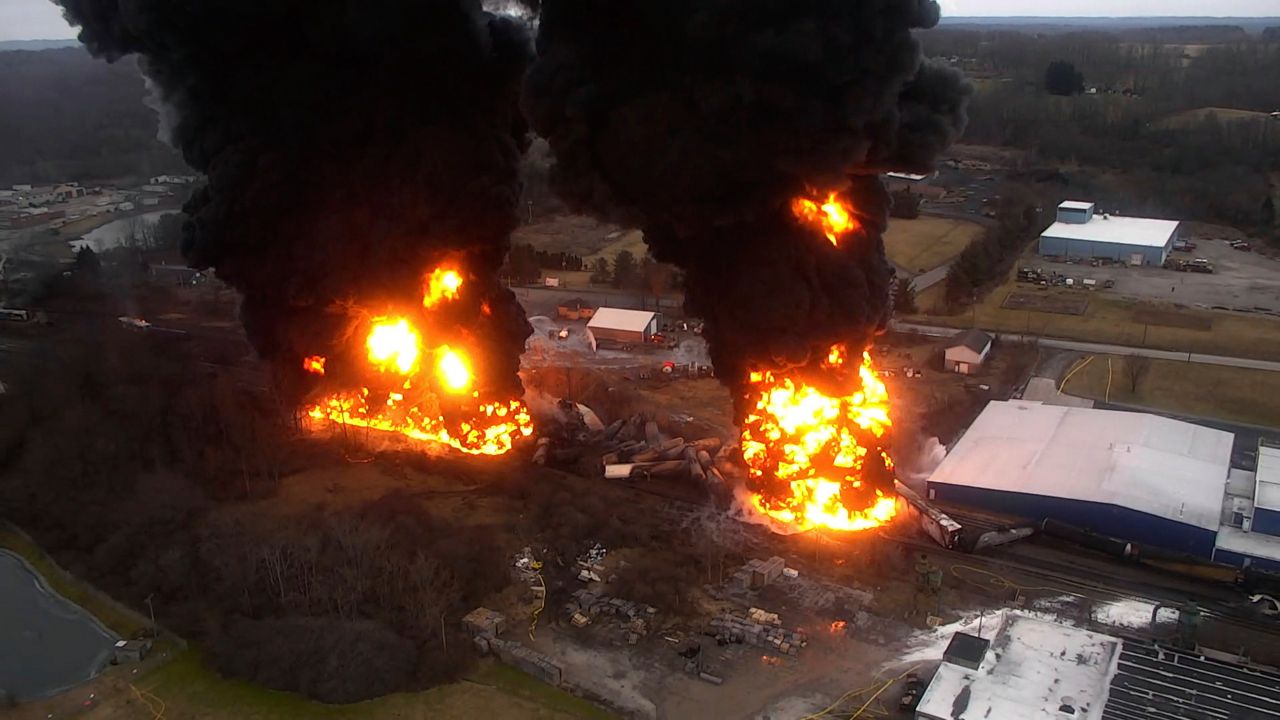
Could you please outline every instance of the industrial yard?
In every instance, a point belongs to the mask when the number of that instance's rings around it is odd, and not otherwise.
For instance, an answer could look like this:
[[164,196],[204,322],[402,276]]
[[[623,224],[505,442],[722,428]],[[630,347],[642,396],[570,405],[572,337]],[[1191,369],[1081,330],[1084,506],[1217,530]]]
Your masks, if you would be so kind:
[[941,18],[955,2],[608,3],[455,1],[325,5],[55,1],[43,18],[78,40],[0,42],[0,104],[13,131],[0,140],[0,715],[21,720],[251,720],[412,718],[829,720],[1280,720],[1280,186],[1267,162],[1274,154],[1280,31],[1262,19],[1163,18],[1158,28],[1133,19]]

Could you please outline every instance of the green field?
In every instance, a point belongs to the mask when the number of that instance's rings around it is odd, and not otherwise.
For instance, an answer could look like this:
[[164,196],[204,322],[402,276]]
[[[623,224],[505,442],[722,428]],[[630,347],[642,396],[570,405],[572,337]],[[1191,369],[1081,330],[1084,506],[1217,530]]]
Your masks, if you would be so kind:
[[1270,427],[1280,428],[1280,408],[1274,401],[1280,394],[1280,373],[1258,370],[1152,359],[1147,372],[1139,381],[1136,393],[1131,391],[1130,377],[1126,371],[1127,357],[1096,356],[1070,376],[1063,388],[1064,393],[1095,399],[1159,410]]

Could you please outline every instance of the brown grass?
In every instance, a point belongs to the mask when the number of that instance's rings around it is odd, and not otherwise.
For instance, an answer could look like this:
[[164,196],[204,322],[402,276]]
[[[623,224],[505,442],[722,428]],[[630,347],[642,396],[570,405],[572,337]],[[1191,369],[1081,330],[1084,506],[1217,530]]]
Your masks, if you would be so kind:
[[1026,292],[1010,292],[1002,304],[1002,308],[1011,310],[1043,312],[1073,315],[1082,315],[1088,308],[1089,298],[1086,293],[1077,291],[1069,295]]
[[1063,392],[1104,401],[1108,396],[1108,377],[1110,373],[1110,401],[1171,412],[1272,427],[1280,427],[1280,408],[1273,400],[1280,392],[1280,373],[1258,370],[1152,359],[1147,375],[1140,380],[1136,393],[1131,392],[1125,357],[1098,356],[1068,379]]
[[[1186,352],[1272,360],[1280,356],[1280,319],[1261,316],[1177,307],[1170,304],[1122,299],[1103,293],[1092,293],[1087,311],[1078,316],[1002,308],[1007,296],[1018,289],[1011,273],[1007,281],[988,294],[975,308],[966,308],[954,315],[939,314],[944,282],[917,297],[917,303],[924,313],[905,318],[909,321],[960,328],[970,327],[975,316],[978,327],[1001,332],[1028,333],[1048,337]],[[1137,314],[1150,311],[1175,314],[1184,318],[1181,327],[1143,323],[1136,319]],[[1082,291],[1057,288],[1033,291],[1053,295],[1072,296]],[[1209,326],[1209,330],[1191,329],[1192,322],[1198,327]]]
[[891,261],[906,270],[913,272],[922,272],[934,269],[950,261],[959,255],[969,243],[982,234],[982,226],[967,221],[924,216],[913,220],[893,219],[884,238],[886,251]]

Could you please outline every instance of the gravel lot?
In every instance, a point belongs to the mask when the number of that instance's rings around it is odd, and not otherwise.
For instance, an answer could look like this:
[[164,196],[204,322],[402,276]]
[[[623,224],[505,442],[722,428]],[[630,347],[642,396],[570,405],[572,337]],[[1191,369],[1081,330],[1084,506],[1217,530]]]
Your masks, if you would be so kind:
[[1105,292],[1142,300],[1158,300],[1194,306],[1234,309],[1262,309],[1280,313],[1280,262],[1256,253],[1234,250],[1223,240],[1198,239],[1195,252],[1176,252],[1170,256],[1183,259],[1206,258],[1215,265],[1216,272],[1212,274],[1178,272],[1161,268],[1113,266],[1096,267],[1049,262],[1046,258],[1034,257],[1025,263],[1072,277],[1097,279],[1100,287],[1107,279],[1115,280],[1115,287]]

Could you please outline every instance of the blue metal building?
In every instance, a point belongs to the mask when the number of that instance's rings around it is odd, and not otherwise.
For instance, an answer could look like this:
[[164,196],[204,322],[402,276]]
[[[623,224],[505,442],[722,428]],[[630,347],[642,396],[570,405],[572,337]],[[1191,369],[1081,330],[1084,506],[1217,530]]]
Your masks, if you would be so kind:
[[1056,406],[1022,401],[991,402],[927,481],[930,498],[1034,520],[1056,519],[1106,535],[1209,559],[1214,556],[1230,461],[1233,438],[1232,434],[1154,415]]

